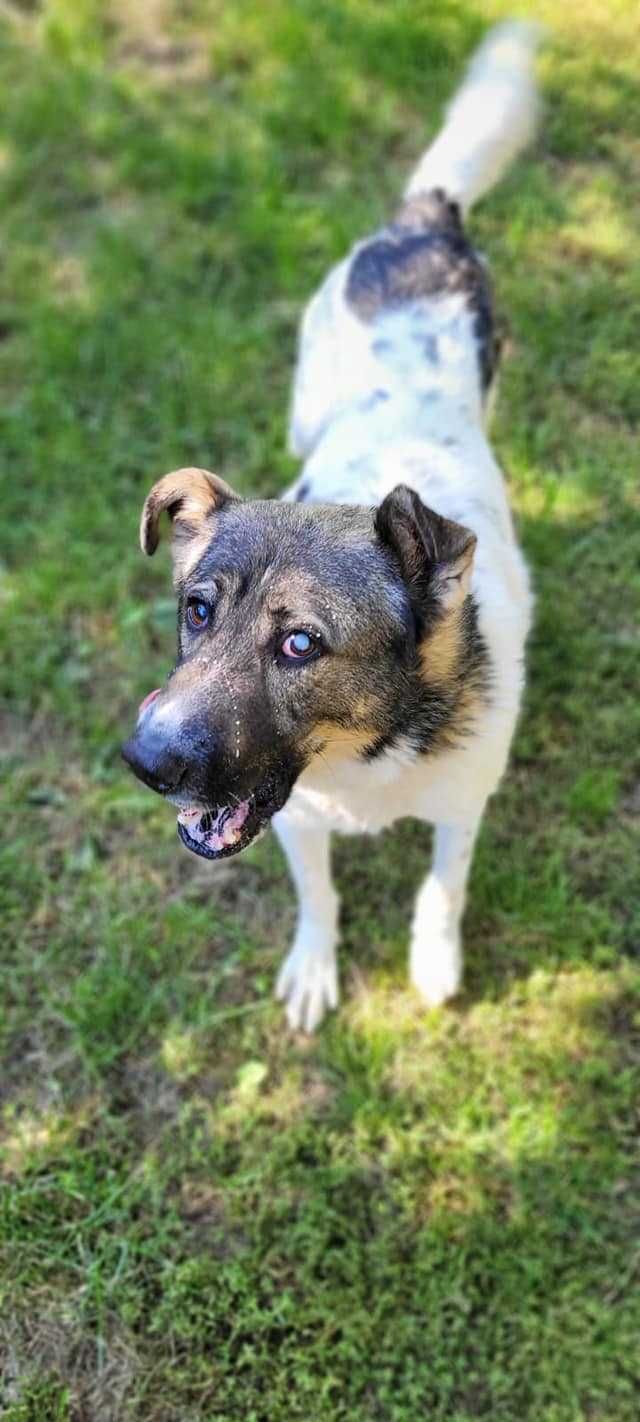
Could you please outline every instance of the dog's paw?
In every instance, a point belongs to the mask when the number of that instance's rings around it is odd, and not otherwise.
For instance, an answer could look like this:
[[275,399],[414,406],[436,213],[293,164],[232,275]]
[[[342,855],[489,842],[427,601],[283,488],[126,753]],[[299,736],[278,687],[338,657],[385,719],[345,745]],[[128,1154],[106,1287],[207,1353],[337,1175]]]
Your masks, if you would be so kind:
[[336,1008],[338,1003],[337,961],[333,947],[319,949],[315,947],[305,946],[304,942],[296,941],[281,968],[276,985],[276,997],[284,1003],[287,1020],[292,1030],[314,1031],[324,1017],[327,1010]]
[[459,942],[445,937],[439,939],[432,935],[412,941],[410,959],[410,978],[413,985],[429,1007],[438,1007],[456,995],[460,986],[462,970],[461,952]]

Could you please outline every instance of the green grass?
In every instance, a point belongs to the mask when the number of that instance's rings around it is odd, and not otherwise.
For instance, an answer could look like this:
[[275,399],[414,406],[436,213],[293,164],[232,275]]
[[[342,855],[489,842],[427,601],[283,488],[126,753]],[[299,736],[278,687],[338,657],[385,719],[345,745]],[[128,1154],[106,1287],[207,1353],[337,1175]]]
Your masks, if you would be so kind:
[[117,754],[139,698],[166,673],[174,647],[167,553],[147,565],[136,550],[139,507],[152,479],[179,463],[209,464],[246,493],[277,494],[293,471],[283,446],[297,314],[329,263],[387,212],[486,22],[507,6],[411,0],[189,0],[188,4],[15,3],[2,5],[0,171],[4,256],[0,277],[0,366],[3,469],[0,584],[3,737],[0,1415],[8,1422],[472,1422],[636,1422],[640,1387],[638,826],[640,813],[638,415],[640,58],[635,0],[599,0],[532,7],[553,29],[540,65],[547,107],[538,146],[473,217],[473,232],[491,260],[511,335],[495,429],[538,593],[527,699],[510,771],[483,828],[470,894],[466,990],[452,1009],[426,1014],[406,987],[405,956],[411,897],[425,869],[429,835],[409,823],[375,842],[343,841],[335,866],[344,897],[343,1006],[312,1041],[288,1037],[270,990],[293,923],[292,895],[273,839],[214,872],[179,849],[172,814],[125,775]]

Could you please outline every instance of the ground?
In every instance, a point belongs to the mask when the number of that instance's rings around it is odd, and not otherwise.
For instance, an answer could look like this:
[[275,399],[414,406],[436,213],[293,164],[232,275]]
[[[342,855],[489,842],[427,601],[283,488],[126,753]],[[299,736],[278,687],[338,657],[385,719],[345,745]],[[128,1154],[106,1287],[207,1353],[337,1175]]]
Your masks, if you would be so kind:
[[509,334],[494,432],[538,594],[526,704],[509,772],[483,829],[469,897],[465,991],[451,1008],[426,1013],[408,987],[405,961],[412,897],[428,860],[428,832],[410,823],[376,841],[342,842],[335,864],[344,899],[343,1005],[313,1040],[288,1035],[271,991],[295,913],[283,860],[272,836],[217,871],[182,851],[171,811],[127,776],[117,753],[141,698],[171,665],[174,617],[166,552],[147,563],[136,549],[139,508],[151,481],[178,463],[211,465],[244,492],[277,495],[295,468],[284,452],[287,396],[299,308],[331,261],[388,213],[485,24],[506,5],[383,0],[149,0],[134,7],[119,0],[2,0],[0,354],[3,472],[0,585],[3,734],[0,1416],[7,1422],[437,1422],[636,1422],[640,1384],[640,990],[638,905],[640,512],[637,444],[640,302],[640,31],[635,0],[572,0],[529,7],[551,27],[540,68],[546,106],[538,144],[472,218],[472,231],[491,261]]

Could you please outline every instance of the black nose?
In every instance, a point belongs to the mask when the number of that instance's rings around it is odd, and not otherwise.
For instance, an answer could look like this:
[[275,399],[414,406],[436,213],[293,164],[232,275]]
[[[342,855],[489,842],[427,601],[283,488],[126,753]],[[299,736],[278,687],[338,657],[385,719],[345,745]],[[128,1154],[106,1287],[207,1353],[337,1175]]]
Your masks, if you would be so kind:
[[151,728],[140,727],[133,736],[120,748],[123,758],[137,777],[150,788],[161,794],[169,794],[177,791],[186,774],[187,768],[187,761],[181,750]]

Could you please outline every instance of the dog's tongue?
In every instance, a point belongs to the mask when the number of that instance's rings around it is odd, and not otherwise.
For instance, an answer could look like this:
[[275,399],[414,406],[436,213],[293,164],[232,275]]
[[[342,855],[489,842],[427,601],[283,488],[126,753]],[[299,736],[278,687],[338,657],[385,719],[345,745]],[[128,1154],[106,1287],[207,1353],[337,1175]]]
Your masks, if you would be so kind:
[[224,807],[215,813],[203,812],[198,806],[180,811],[177,817],[178,823],[184,827],[192,841],[216,854],[224,849],[231,848],[239,840],[244,825],[249,813],[250,803],[247,799],[235,807]]
[[140,704],[138,711],[138,718],[142,713],[161,693],[161,688],[157,688],[149,693]]

